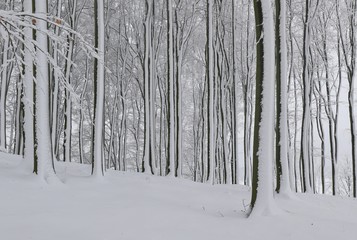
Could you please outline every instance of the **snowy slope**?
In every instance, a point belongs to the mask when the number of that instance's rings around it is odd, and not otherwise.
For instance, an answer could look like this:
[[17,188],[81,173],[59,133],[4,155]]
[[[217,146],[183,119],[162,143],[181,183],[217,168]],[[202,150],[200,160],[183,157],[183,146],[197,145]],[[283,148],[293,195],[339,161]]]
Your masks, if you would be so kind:
[[144,239],[181,240],[199,239],[206,240],[268,239],[281,240],[337,239],[352,240],[357,239],[357,201],[335,197],[306,195],[298,195],[295,200],[277,199],[277,205],[283,209],[278,215],[251,219],[245,219],[244,205],[249,203],[249,189],[238,186],[213,186],[175,179],[120,172],[108,172],[103,181],[97,182],[88,177],[89,167],[76,164],[58,164],[57,172],[64,184],[47,184],[39,182],[31,173],[31,167],[18,157],[0,153],[0,240],[7,240],[127,240],[131,239],[140,240]]

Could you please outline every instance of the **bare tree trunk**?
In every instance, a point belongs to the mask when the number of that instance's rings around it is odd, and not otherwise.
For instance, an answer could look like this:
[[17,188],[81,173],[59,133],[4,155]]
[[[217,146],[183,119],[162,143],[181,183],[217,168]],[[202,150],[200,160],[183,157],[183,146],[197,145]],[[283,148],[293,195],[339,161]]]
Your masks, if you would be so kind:
[[177,160],[175,160],[175,145],[177,149],[178,142],[175,138],[175,126],[177,123],[175,117],[175,111],[174,88],[174,64],[173,57],[174,59],[173,38],[173,25],[172,4],[172,0],[167,0],[167,16],[168,22],[167,20],[168,25],[167,29],[167,43],[168,75],[167,74],[168,98],[167,100],[168,104],[168,110],[167,114],[168,122],[168,145],[169,145],[168,149],[169,165],[170,163],[169,170],[169,175],[173,177],[173,175],[177,177],[177,173],[175,164],[177,164]]
[[4,36],[4,40],[2,52],[3,52],[2,60],[2,64],[1,79],[0,100],[0,149],[6,150],[7,148],[6,135],[6,104],[8,84],[7,82],[8,76],[8,60],[9,62],[8,56],[9,40],[9,35],[3,27],[4,26],[0,26],[0,30]]
[[153,134],[152,128],[154,128],[152,121],[153,120],[152,115],[152,103],[152,99],[152,87],[151,87],[153,83],[151,77],[152,76],[151,71],[150,64],[152,64],[151,54],[152,50],[152,43],[151,45],[152,37],[151,38],[152,18],[153,4],[152,0],[146,0],[146,9],[145,32],[145,48],[144,71],[144,99],[145,113],[144,118],[145,128],[144,133],[145,139],[144,144],[143,169],[145,173],[154,174],[153,167],[155,160],[155,153],[154,151],[155,147],[155,143],[151,135]]
[[207,0],[207,28],[206,32],[207,36],[207,68],[208,94],[208,152],[207,156],[208,158],[207,162],[208,164],[208,172],[207,181],[214,185],[215,178],[214,173],[215,175],[215,148],[216,150],[215,142],[216,144],[215,135],[215,128],[216,130],[214,119],[214,114],[215,110],[214,105],[215,105],[214,100],[214,79],[213,72],[214,68],[213,43],[213,16],[212,18],[213,10],[213,0]]
[[103,176],[105,170],[103,164],[103,130],[104,124],[103,120],[104,116],[104,75],[104,54],[105,48],[104,37],[105,39],[104,30],[104,5],[103,1],[99,0],[95,0],[94,4],[95,14],[95,45],[99,56],[96,60],[94,68],[95,70],[94,75],[95,95],[94,102],[95,100],[94,115],[94,138],[92,166],[92,176],[97,177]]

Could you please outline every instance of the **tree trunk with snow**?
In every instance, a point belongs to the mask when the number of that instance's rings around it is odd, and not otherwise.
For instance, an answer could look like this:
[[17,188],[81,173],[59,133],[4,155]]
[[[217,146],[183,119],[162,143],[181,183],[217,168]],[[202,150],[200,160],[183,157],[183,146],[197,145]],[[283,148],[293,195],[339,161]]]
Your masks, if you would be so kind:
[[5,30],[4,26],[0,26],[0,34],[4,39],[2,51],[1,72],[1,79],[0,100],[0,150],[6,150],[7,146],[6,139],[6,102],[8,90],[8,86],[7,82],[8,76],[8,68],[9,58],[8,60],[9,44],[10,38],[8,33],[7,30]]
[[356,13],[357,9],[357,4],[354,0],[351,4],[352,13],[350,17],[350,29],[353,33],[353,35],[350,43],[352,48],[351,59],[351,65],[349,69],[350,71],[348,79],[349,84],[348,95],[348,107],[349,111],[350,129],[351,140],[352,154],[352,187],[353,185],[352,194],[355,199],[357,196],[357,155],[356,136],[357,132],[355,122],[355,107],[354,103],[355,83],[357,80],[357,72],[356,68],[357,64],[357,45],[356,47],[357,39],[356,27],[357,21]]
[[168,70],[167,79],[168,85],[167,83],[168,89],[168,111],[167,115],[168,123],[168,149],[169,165],[170,163],[169,170],[169,176],[176,176],[175,157],[175,142],[175,117],[174,94],[174,64],[173,59],[174,55],[173,44],[173,25],[172,4],[172,0],[167,0],[167,20],[168,18],[167,25],[167,48]]
[[[73,61],[74,48],[75,42],[74,43],[75,38],[74,34],[70,33],[67,38],[68,49],[66,53],[65,72],[65,80],[66,84],[65,93],[65,117],[64,121],[65,126],[64,131],[64,146],[63,144],[64,152],[64,161],[71,162],[72,152],[71,153],[72,145],[72,111],[71,82],[73,65],[72,61]],[[77,0],[73,0],[73,5],[69,5],[71,9],[70,17],[70,25],[71,29],[75,30],[76,18],[77,4]]]
[[[53,147],[52,146],[52,151],[53,159],[57,159],[58,155],[58,144],[57,144],[59,136],[58,132],[58,110],[59,102],[58,104],[59,86],[59,81],[60,81],[58,72],[53,69],[51,69],[52,73],[51,72],[52,80],[51,82],[52,86],[52,99],[51,103],[52,107],[51,109],[52,113],[51,120],[52,118],[51,125],[51,139]],[[52,45],[54,46],[53,53],[53,60],[55,65],[58,65],[58,57],[59,47],[57,41]],[[62,0],[57,1],[57,17],[60,18],[62,9]],[[60,31],[58,30],[60,30],[58,26],[56,26],[55,29],[55,35],[59,37]]]
[[102,148],[103,146],[103,138],[104,116],[104,80],[104,61],[105,61],[104,57],[105,45],[104,41],[105,37],[104,30],[104,0],[95,0],[94,4],[95,14],[95,41],[97,50],[98,58],[94,67],[96,72],[94,80],[95,84],[95,93],[94,124],[94,137],[93,156],[93,160],[92,175],[96,177],[102,176],[104,175],[103,156]]
[[208,148],[207,159],[208,167],[208,176],[207,180],[212,184],[214,184],[215,178],[215,151],[216,147],[215,145],[216,141],[215,136],[215,131],[216,127],[214,121],[214,114],[215,110],[214,105],[215,105],[214,100],[214,75],[213,77],[214,70],[213,33],[213,0],[207,0],[207,30],[206,28],[207,34],[207,60],[206,64],[207,68],[208,93]]
[[48,58],[47,55],[48,51],[47,26],[46,18],[47,12],[47,7],[42,0],[36,0],[35,11],[39,17],[36,21],[36,25],[38,29],[36,36],[37,47],[36,52],[36,82],[35,95],[36,101],[35,105],[36,109],[35,122],[36,125],[35,134],[37,142],[37,152],[38,160],[35,166],[34,172],[42,178],[47,179],[54,175],[50,129],[49,96]]
[[[178,39],[176,39],[176,45],[175,49],[176,55],[176,62],[175,60],[176,67],[175,96],[175,129],[176,141],[175,146],[176,144],[175,169],[175,174],[177,177],[181,177],[182,173],[182,134],[183,128],[182,121],[182,86],[181,82],[182,66],[182,48],[179,43],[181,41]],[[177,38],[181,35],[176,30],[177,34],[176,38]],[[177,17],[176,19],[176,25],[177,23]],[[177,16],[177,11],[176,14]]]
[[310,20],[311,22],[310,13],[310,1],[306,0],[305,5],[304,34],[302,54],[303,54],[303,92],[303,114],[301,136],[301,155],[302,177],[302,192],[312,192],[312,184],[310,174],[311,173],[310,166],[311,161],[309,151],[311,143],[311,105],[311,100],[312,88],[310,76],[309,72],[310,70],[310,55],[309,51],[310,47]]
[[[24,30],[25,41],[24,42],[25,46],[24,51],[24,65],[25,69],[23,82],[24,94],[22,101],[24,105],[24,125],[25,139],[24,158],[30,161],[34,161],[35,156],[34,152],[35,148],[34,139],[34,97],[33,90],[34,92],[33,75],[33,67],[34,61],[33,56],[34,48],[32,43],[33,39],[33,31],[30,27],[26,27]],[[24,12],[32,14],[33,8],[32,4],[32,0],[24,0]]]
[[144,68],[144,108],[145,106],[144,115],[144,145],[143,168],[144,172],[152,174],[154,173],[153,169],[153,165],[155,162],[155,151],[155,142],[153,142],[154,137],[151,135],[155,132],[153,130],[155,127],[152,122],[153,118],[152,114],[153,106],[152,89],[153,79],[151,79],[152,73],[151,74],[152,56],[152,22],[153,0],[146,0],[145,4],[146,6],[145,32],[145,40],[144,38],[145,45]]
[[238,80],[236,72],[236,43],[235,45],[236,37],[236,27],[235,23],[236,21],[235,14],[236,16],[235,5],[235,0],[232,0],[232,16],[231,14],[232,22],[232,52],[233,50],[232,59],[232,71],[233,87],[232,85],[233,105],[232,115],[233,123],[233,141],[232,152],[233,158],[231,170],[232,170],[232,183],[234,184],[238,184],[238,145],[239,147],[238,140],[238,135],[239,131],[238,124],[238,118],[239,120],[238,111],[239,100],[238,89]]
[[253,160],[252,196],[250,206],[250,215],[254,215],[271,214],[274,205],[273,190],[272,162],[274,155],[274,146],[273,142],[274,138],[274,66],[275,59],[274,48],[274,35],[273,12],[270,0],[254,0],[254,8],[256,28],[257,53],[256,66],[256,93],[254,135]]
[[285,0],[275,0],[276,13],[275,26],[276,71],[276,77],[277,91],[276,95],[277,97],[276,101],[277,107],[277,121],[276,144],[276,177],[277,175],[276,184],[276,192],[287,195],[289,195],[291,191],[289,180],[288,150],[288,115],[287,92],[287,57],[286,34],[286,4]]

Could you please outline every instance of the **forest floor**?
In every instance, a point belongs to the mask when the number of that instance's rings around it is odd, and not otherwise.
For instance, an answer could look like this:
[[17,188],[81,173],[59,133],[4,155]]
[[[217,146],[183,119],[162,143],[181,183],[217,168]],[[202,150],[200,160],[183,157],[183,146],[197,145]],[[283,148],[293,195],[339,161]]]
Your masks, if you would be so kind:
[[77,164],[65,164],[61,163],[56,165],[57,173],[62,183],[49,184],[39,181],[31,172],[31,166],[19,157],[0,153],[0,240],[152,240],[235,240],[239,239],[250,240],[326,240],[331,239],[357,240],[357,201],[346,198],[304,194],[294,195],[293,199],[276,198],[277,205],[282,209],[277,215],[251,218],[246,218],[245,210],[249,203],[250,193],[248,188],[240,186],[214,185],[195,183],[187,180],[150,176],[134,173],[108,171],[104,179],[100,180],[89,177],[90,167]]

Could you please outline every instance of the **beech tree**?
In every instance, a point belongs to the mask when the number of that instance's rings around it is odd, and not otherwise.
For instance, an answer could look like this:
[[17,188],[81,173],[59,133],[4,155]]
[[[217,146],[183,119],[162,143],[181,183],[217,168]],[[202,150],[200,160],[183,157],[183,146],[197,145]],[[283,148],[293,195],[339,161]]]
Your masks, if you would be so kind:
[[[24,29],[25,36],[24,43],[25,46],[24,51],[24,63],[25,61],[24,70],[24,81],[23,79],[24,92],[22,100],[24,107],[24,128],[25,136],[24,158],[32,161],[35,157],[34,131],[34,94],[34,85],[33,80],[34,76],[33,74],[34,64],[33,55],[34,49],[32,44],[33,38],[33,32],[32,28],[28,27]],[[24,2],[24,12],[31,13],[33,12],[33,2],[29,0]]]
[[104,115],[104,80],[104,53],[105,49],[104,34],[104,0],[97,0],[94,2],[95,16],[95,46],[97,50],[98,54],[98,59],[95,60],[94,73],[94,89],[95,93],[94,118],[94,129],[93,133],[94,135],[93,156],[92,163],[93,165],[92,170],[92,174],[96,177],[104,175],[104,165],[102,148],[103,142],[103,127],[104,123],[103,119]]
[[47,13],[47,6],[40,0],[35,0],[35,12],[39,17],[36,21],[38,31],[36,31],[36,40],[37,44],[35,61],[36,65],[35,103],[35,137],[37,145],[36,149],[37,155],[37,159],[35,159],[34,172],[42,178],[47,179],[54,174],[51,139],[50,134],[50,125],[49,102],[48,63],[47,65],[48,59],[45,52],[48,52],[47,25],[46,17]]
[[[72,71],[73,67],[72,61],[74,53],[74,34],[70,33],[67,37],[68,49],[66,53],[65,69],[64,70],[66,85],[68,86],[65,90],[65,95],[64,112],[65,116],[64,121],[64,142],[63,146],[64,150],[64,161],[71,161],[72,153],[71,155],[72,135],[72,104],[71,89],[67,88],[71,86]],[[76,22],[77,0],[75,0],[71,3],[68,3],[70,11],[70,25],[72,29],[75,29]]]
[[256,30],[257,53],[256,66],[256,93],[255,112],[254,135],[253,158],[252,193],[250,207],[250,215],[270,214],[273,209],[274,204],[273,195],[273,190],[272,161],[274,154],[273,148],[274,131],[274,64],[275,60],[274,45],[274,35],[273,12],[270,0],[254,0],[254,10]]
[[276,148],[276,177],[277,175],[276,184],[276,192],[289,195],[291,191],[289,181],[290,181],[289,176],[288,149],[288,124],[287,83],[287,61],[286,18],[286,1],[275,0],[276,11],[275,24],[275,44],[276,54],[276,81],[277,87],[276,86],[277,119]]
[[175,164],[177,164],[175,160],[175,143],[178,144],[175,141],[175,120],[174,91],[174,63],[173,59],[174,55],[173,44],[173,29],[172,0],[167,0],[167,17],[168,21],[167,32],[167,45],[168,73],[167,77],[168,81],[168,100],[169,106],[168,117],[169,127],[168,139],[169,145],[168,150],[169,164],[169,174],[172,176],[177,176],[177,173]]
[[152,77],[153,64],[152,57],[152,24],[153,6],[154,2],[151,0],[145,0],[145,7],[146,11],[145,15],[145,40],[144,69],[144,101],[145,111],[144,118],[145,126],[144,130],[145,140],[144,147],[143,168],[144,172],[153,174],[154,172],[155,155],[156,151],[155,133],[154,114],[153,112],[155,107],[154,102],[153,94],[154,89],[153,85],[155,80]]
[[207,27],[206,31],[207,37],[207,57],[206,61],[207,71],[208,99],[208,111],[207,115],[208,123],[208,150],[207,157],[208,171],[207,180],[212,184],[214,183],[215,179],[215,128],[214,113],[215,109],[214,94],[214,78],[213,73],[214,65],[213,58],[214,60],[213,53],[213,16],[212,18],[213,10],[213,0],[207,0]]

